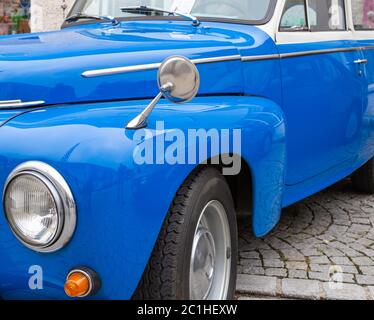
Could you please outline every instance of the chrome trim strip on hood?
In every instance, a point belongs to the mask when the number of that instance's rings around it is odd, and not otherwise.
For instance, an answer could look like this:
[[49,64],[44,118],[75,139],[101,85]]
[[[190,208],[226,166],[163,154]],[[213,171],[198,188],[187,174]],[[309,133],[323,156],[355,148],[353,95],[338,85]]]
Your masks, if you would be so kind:
[[[82,73],[82,77],[88,78],[104,76],[134,72],[143,71],[156,70],[160,67],[162,63],[155,63],[151,64],[139,65],[120,67],[87,71]],[[232,61],[241,61],[241,55],[233,55],[231,56],[226,56],[209,58],[195,59],[191,59],[192,62],[196,64],[204,64],[221,62]]]
[[[89,78],[112,75],[121,74],[132,72],[156,70],[160,67],[162,63],[152,63],[154,64],[149,64],[129,66],[112,68],[94,70],[86,71],[82,73],[82,77]],[[281,55],[277,54],[270,54],[268,55],[259,55],[242,57],[241,55],[237,55],[217,57],[209,58],[195,59],[191,59],[192,62],[197,65],[200,64],[217,63],[221,62],[234,61],[239,61],[246,62],[266,60],[279,59]]]
[[0,101],[0,105],[7,104],[21,103],[23,101],[19,100],[6,100],[4,101]]
[[[364,47],[334,48],[332,49],[314,50],[304,51],[276,54],[245,56],[237,55],[217,57],[209,58],[195,59],[191,59],[192,63],[199,64],[214,63],[218,62],[233,61],[239,60],[243,62],[249,62],[266,60],[270,60],[291,58],[304,56],[325,54],[334,53],[355,51],[366,50],[370,50],[374,49],[374,46],[366,46]],[[159,68],[162,63],[152,63],[154,64],[149,64],[129,66],[94,70],[86,71],[82,73],[82,77],[88,78],[112,75],[118,74],[122,74],[131,72],[144,71],[155,70]]]
[[158,69],[161,65],[161,63],[156,63],[152,64],[138,65],[132,66],[120,67],[96,70],[86,71],[82,73],[82,77],[89,78],[103,76],[104,76],[127,73],[132,72],[143,71],[154,70]]
[[45,101],[38,101],[22,102],[22,100],[11,100],[9,101],[0,101],[0,109],[13,109],[30,107],[37,106],[45,104]]

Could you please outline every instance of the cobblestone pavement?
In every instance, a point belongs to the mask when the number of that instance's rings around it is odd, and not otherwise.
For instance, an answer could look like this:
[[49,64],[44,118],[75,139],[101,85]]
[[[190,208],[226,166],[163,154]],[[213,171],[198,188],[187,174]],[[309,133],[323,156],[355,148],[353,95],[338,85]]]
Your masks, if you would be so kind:
[[374,197],[355,193],[348,180],[340,183],[308,199],[285,210],[279,225],[272,233],[261,239],[254,238],[251,234],[249,226],[242,222],[240,229],[239,259],[237,288],[239,300],[254,296],[313,299],[374,299]]

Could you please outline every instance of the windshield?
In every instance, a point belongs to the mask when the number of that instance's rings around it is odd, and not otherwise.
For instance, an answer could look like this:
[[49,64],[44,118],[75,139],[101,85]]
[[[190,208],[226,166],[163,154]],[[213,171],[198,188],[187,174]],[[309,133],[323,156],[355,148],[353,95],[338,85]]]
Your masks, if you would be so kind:
[[[136,13],[126,13],[121,11],[121,8],[136,6],[146,6],[161,9],[168,11],[177,11],[181,13],[188,13],[201,18],[229,19],[236,20],[245,20],[254,24],[263,22],[268,16],[274,4],[274,0],[183,0],[77,0],[70,14],[71,15],[77,14],[94,15],[104,15],[119,18],[130,18],[134,17],[145,16],[144,14]],[[157,16],[163,16],[168,14],[157,12],[153,12],[147,15]]]

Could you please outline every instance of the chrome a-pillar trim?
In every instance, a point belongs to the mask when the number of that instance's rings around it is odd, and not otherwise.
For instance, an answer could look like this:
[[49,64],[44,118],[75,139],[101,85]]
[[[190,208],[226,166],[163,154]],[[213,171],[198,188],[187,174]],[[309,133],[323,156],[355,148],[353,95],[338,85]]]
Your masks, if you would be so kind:
[[36,101],[24,102],[21,100],[8,100],[6,101],[0,101],[0,109],[13,109],[30,107],[37,106],[45,104],[45,101],[39,100],[41,101]]

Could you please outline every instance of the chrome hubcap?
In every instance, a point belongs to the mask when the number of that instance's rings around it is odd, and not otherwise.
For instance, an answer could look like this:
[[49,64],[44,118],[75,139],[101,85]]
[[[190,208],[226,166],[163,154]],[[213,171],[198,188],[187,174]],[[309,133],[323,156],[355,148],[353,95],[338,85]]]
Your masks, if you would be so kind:
[[194,246],[193,244],[194,251],[192,255],[192,259],[191,264],[193,273],[194,287],[194,293],[197,297],[201,297],[206,300],[207,294],[210,290],[212,286],[214,276],[215,266],[215,257],[216,259],[214,239],[212,235],[206,228],[200,227],[194,238]]
[[192,249],[190,269],[190,298],[193,300],[222,300],[227,298],[227,293],[230,279],[231,255],[230,231],[227,218],[226,212],[222,204],[217,201],[211,201],[202,211],[194,236]]

